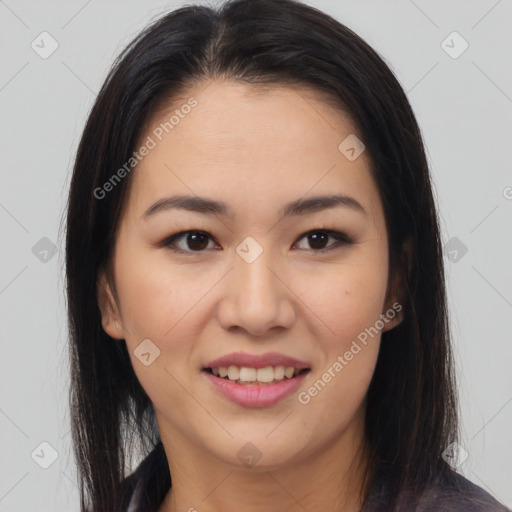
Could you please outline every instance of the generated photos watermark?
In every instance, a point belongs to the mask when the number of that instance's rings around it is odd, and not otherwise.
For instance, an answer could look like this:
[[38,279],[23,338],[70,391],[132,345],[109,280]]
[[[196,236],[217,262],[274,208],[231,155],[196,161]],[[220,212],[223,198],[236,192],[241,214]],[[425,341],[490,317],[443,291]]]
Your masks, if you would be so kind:
[[303,391],[298,394],[298,399],[299,403],[306,405],[324,389],[328,383],[340,373],[349,363],[368,343],[369,339],[372,339],[379,334],[386,324],[390,322],[402,309],[402,305],[396,302],[383,314],[381,314],[379,319],[375,322],[373,326],[366,328],[358,334],[357,339],[354,339],[350,347],[343,355],[339,355],[330,367],[322,374],[321,378],[317,379],[313,385],[309,387],[307,391]]
[[157,127],[152,130],[152,135],[148,135],[143,144],[139,147],[138,151],[134,151],[131,157],[100,187],[96,187],[93,192],[94,197],[99,200],[105,198],[108,192],[110,192],[142,161],[144,157],[162,141],[165,135],[170,133],[192,110],[198,103],[196,99],[192,97],[178,109],[175,109],[173,115],[171,115],[167,121],[160,123]]

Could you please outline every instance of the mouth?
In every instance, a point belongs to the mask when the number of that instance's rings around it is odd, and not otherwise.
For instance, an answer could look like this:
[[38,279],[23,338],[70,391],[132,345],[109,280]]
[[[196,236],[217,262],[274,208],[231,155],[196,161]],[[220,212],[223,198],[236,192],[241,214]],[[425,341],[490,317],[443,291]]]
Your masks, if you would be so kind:
[[247,408],[253,408],[270,407],[290,396],[299,389],[310,372],[312,368],[302,368],[279,366],[269,366],[257,368],[253,367],[240,367],[232,365],[221,367],[207,367],[201,372],[213,390],[237,405]]
[[231,365],[230,366],[210,367],[204,368],[203,371],[219,379],[243,386],[271,386],[295,379],[300,376],[311,371],[311,368],[296,368],[292,366],[269,366],[261,368],[247,367],[242,367]]

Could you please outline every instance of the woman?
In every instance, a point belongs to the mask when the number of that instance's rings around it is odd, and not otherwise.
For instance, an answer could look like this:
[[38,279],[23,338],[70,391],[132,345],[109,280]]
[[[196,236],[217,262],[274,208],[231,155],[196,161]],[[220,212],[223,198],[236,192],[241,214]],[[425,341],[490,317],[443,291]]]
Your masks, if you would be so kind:
[[[71,345],[73,441],[81,480],[81,509],[95,511],[243,511],[507,510],[486,492],[454,472],[457,434],[457,411],[438,220],[420,131],[402,88],[381,58],[352,31],[314,8],[289,0],[234,0],[217,11],[198,5],[175,10],[146,29],[120,56],[98,96],[85,127],[74,167],[67,217],[67,283]],[[128,478],[134,456],[145,458]]]

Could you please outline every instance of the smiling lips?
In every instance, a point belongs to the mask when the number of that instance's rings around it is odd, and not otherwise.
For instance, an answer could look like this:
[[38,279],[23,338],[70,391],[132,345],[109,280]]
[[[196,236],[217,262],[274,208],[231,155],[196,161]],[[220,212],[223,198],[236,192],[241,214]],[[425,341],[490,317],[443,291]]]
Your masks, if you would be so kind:
[[219,358],[208,363],[204,369],[216,376],[243,384],[254,382],[262,384],[266,384],[295,377],[303,371],[310,369],[307,364],[297,359],[277,353],[268,353],[260,355],[254,355],[242,352],[237,352]]
[[261,355],[254,355],[238,352],[220,358],[210,362],[203,368],[203,372],[219,392],[231,400],[243,406],[250,407],[256,407],[272,405],[292,392],[298,387],[305,376],[311,369],[307,364],[294,358],[276,353],[269,353]]
[[259,355],[255,355],[244,352],[236,352],[214,360],[206,364],[204,368],[217,368],[222,366],[227,367],[232,366],[258,368],[281,366],[287,367],[291,366],[300,370],[302,369],[311,368],[308,364],[292,357],[277,353],[271,352]]
[[216,376],[245,385],[254,382],[263,385],[268,385],[275,381],[277,382],[286,379],[290,379],[296,376],[302,371],[307,371],[306,369],[300,370],[291,366],[285,367],[281,365],[275,366],[269,366],[261,368],[245,367],[240,367],[233,365],[227,367],[223,366],[211,368],[211,373]]

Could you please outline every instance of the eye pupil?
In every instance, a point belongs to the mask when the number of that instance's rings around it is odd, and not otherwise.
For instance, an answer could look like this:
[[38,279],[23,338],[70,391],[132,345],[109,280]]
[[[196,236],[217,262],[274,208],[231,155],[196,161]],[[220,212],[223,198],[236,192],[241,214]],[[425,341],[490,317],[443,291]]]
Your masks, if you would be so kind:
[[[192,249],[199,250],[203,249],[207,246],[208,242],[207,238],[204,234],[196,232],[191,232],[187,237],[187,245]],[[197,245],[197,237],[201,238],[202,236],[202,240],[202,244],[200,239],[199,242],[199,248]],[[191,240],[192,242],[190,245]]]
[[[311,247],[315,249],[320,249],[325,248],[321,246],[325,243],[325,242],[327,238],[326,234],[321,232],[318,232],[308,235],[310,240]],[[321,247],[316,246],[316,245],[319,241]]]

